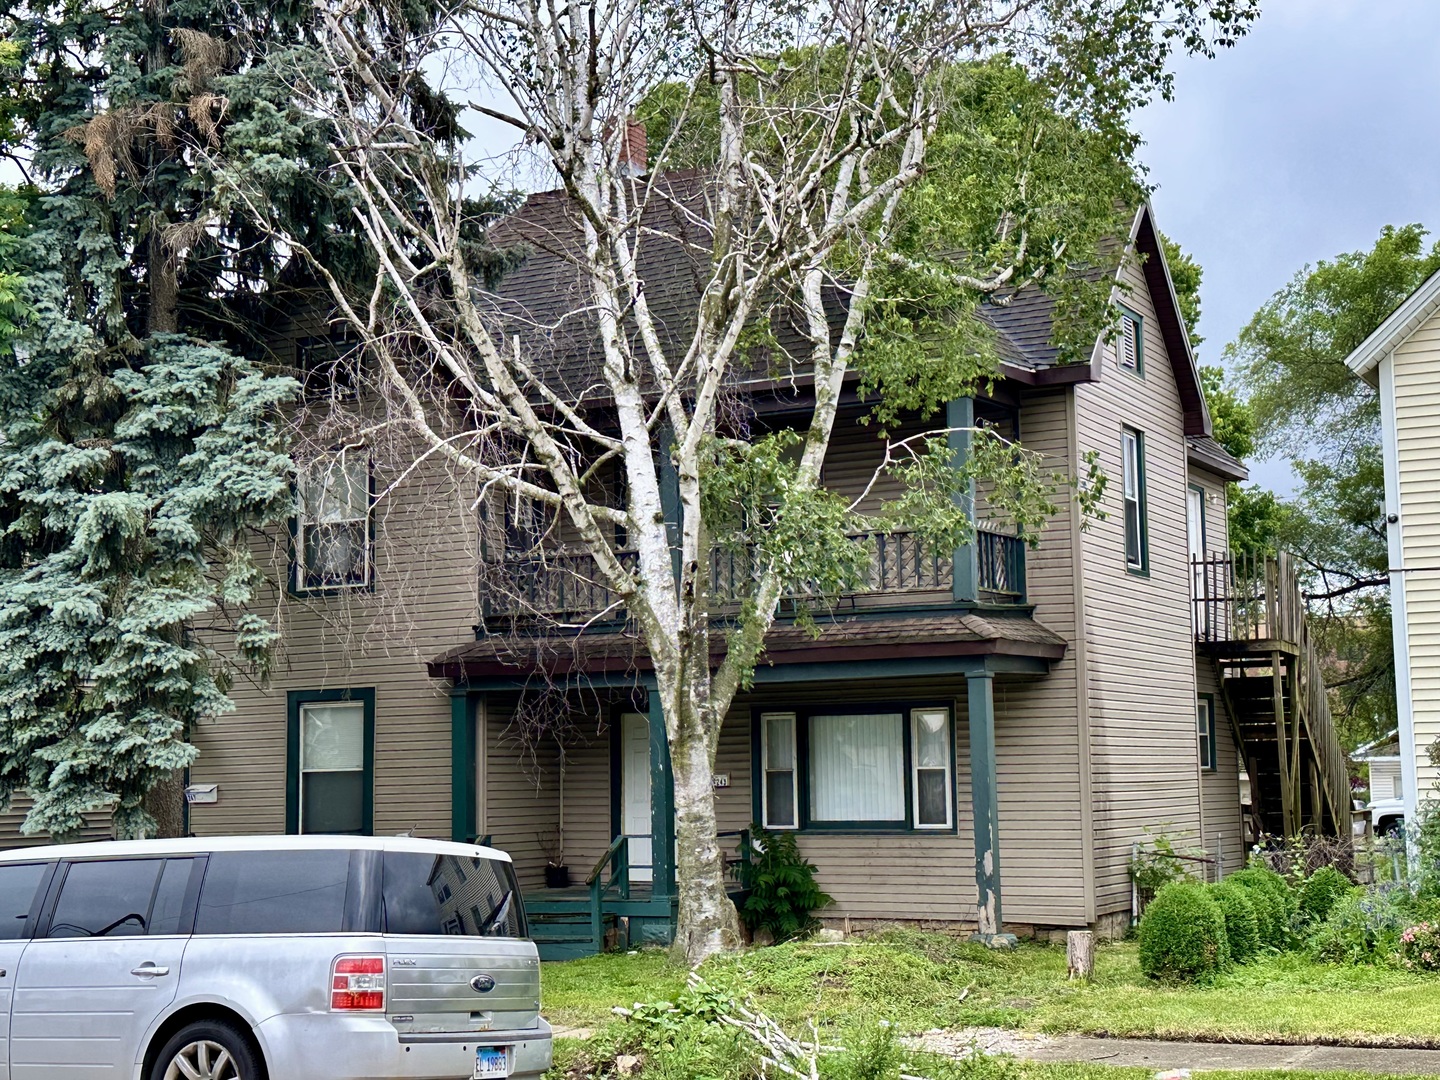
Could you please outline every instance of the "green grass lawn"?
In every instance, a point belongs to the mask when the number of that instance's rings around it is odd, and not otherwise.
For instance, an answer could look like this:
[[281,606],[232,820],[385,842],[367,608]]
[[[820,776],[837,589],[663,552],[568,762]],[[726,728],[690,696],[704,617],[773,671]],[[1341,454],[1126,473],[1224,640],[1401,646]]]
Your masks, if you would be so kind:
[[[1440,1046],[1440,979],[1390,969],[1319,966],[1294,955],[1271,957],[1231,971],[1210,987],[1168,988],[1151,983],[1140,974],[1134,945],[1121,943],[1097,949],[1096,977],[1088,986],[1067,982],[1063,949],[1030,945],[1000,954],[938,935],[896,931],[876,939],[830,946],[806,944],[780,946],[713,960],[702,972],[716,986],[743,991],[782,1023],[810,1020],[839,1027],[859,1019],[892,1021],[903,1033],[966,1026],[998,1026],[1050,1033],[1070,1032],[1233,1041],[1313,1041]],[[684,972],[669,965],[659,951],[544,965],[545,1015],[563,1026],[599,1027],[612,1019],[612,1006],[674,998],[684,984]]]

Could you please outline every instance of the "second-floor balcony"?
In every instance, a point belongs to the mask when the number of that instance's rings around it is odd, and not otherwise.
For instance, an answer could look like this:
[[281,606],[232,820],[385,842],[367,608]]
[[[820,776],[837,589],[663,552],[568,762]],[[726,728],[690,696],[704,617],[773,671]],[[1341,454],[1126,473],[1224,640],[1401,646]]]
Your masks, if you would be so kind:
[[[853,534],[850,540],[869,549],[869,564],[858,585],[835,596],[802,582],[782,597],[782,610],[798,607],[878,610],[940,605],[1020,606],[1026,604],[1025,545],[1020,538],[982,527],[976,530],[973,544],[957,552],[937,551],[912,532],[868,532]],[[565,622],[625,618],[617,595],[603,583],[593,556],[583,550],[556,548],[506,549],[500,556],[482,560],[480,587],[482,618]],[[718,616],[735,611],[749,594],[762,568],[754,551],[714,550],[711,555],[709,580],[713,609]],[[634,567],[636,553],[621,549],[621,564]]]

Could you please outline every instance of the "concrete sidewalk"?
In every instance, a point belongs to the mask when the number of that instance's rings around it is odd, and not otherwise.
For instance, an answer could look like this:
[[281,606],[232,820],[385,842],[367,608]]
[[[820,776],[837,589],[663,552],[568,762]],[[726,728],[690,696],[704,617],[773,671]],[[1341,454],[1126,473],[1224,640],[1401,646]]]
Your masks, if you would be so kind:
[[1189,1042],[1037,1034],[1009,1029],[976,1027],[933,1031],[905,1041],[914,1047],[952,1056],[964,1056],[975,1051],[990,1054],[1008,1054],[1025,1061],[1056,1063],[1086,1063],[1141,1067],[1158,1071],[1185,1070],[1281,1070],[1348,1071],[1385,1076],[1440,1075],[1440,1049],[1368,1048],[1309,1045],[1271,1045]]
[[1015,1048],[1017,1057],[1036,1062],[1089,1063],[1144,1067],[1158,1070],[1188,1069],[1193,1071],[1212,1070],[1273,1069],[1343,1070],[1384,1075],[1440,1075],[1440,1050],[1196,1043],[1063,1036],[1051,1037],[1032,1046]]

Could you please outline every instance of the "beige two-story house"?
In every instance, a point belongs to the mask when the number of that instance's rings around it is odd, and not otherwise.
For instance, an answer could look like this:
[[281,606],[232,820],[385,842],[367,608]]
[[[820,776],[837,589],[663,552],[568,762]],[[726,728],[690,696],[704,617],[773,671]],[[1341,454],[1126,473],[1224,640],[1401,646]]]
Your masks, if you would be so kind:
[[[1211,878],[1240,865],[1256,832],[1338,827],[1333,734],[1295,711],[1307,688],[1300,632],[1253,615],[1280,598],[1285,582],[1245,598],[1227,549],[1225,485],[1246,473],[1211,437],[1210,419],[1149,206],[1136,212],[1113,278],[1121,325],[1096,341],[1087,363],[1062,364],[1052,341],[1052,303],[1035,289],[983,310],[997,338],[1002,374],[988,392],[952,402],[941,427],[993,424],[1072,476],[1092,450],[1109,480],[1104,518],[1086,519],[1067,497],[1030,549],[988,513],[984,491],[975,493],[976,540],[956,552],[929,552],[910,534],[864,533],[872,569],[866,584],[817,611],[818,637],[789,617],[800,598],[787,599],[754,680],[727,715],[713,781],[725,843],[743,861],[749,827],[793,831],[835,904],[821,914],[854,925],[898,921],[973,928],[982,903],[1010,929],[1123,928],[1133,910],[1129,863],[1148,830],[1161,829],[1207,852],[1196,871]],[[643,650],[563,528],[540,528],[530,507],[477,493],[473,485],[379,441],[301,462],[293,527],[265,550],[285,640],[269,683],[235,687],[236,711],[198,726],[189,825],[196,834],[351,831],[485,839],[514,855],[537,935],[551,956],[579,955],[622,929],[631,941],[666,940],[674,921],[674,833],[668,757]],[[533,195],[507,227],[544,238],[501,286],[502,300],[534,311],[565,305],[575,272],[554,246],[569,227],[560,197]],[[827,487],[859,497],[886,446],[853,393],[846,398],[823,473]],[[783,392],[749,394],[744,421],[760,428],[805,422],[806,398],[790,379]],[[294,327],[292,365],[310,374],[340,348],[317,323]],[[560,738],[529,738],[538,688],[565,704]],[[655,286],[683,314],[686,280],[660,253]],[[719,605],[749,570],[717,555],[710,576]],[[561,364],[594,348],[583,332],[556,343]],[[577,887],[542,889],[553,863],[567,865]],[[1256,797],[1242,810],[1241,771]],[[912,417],[900,435],[935,425]]]

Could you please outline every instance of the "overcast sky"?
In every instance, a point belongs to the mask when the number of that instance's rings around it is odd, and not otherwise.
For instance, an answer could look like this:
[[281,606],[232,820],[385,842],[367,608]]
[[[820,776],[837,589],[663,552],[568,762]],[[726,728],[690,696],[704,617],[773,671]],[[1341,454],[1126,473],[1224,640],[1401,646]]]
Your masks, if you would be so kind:
[[[1147,143],[1141,155],[1150,168],[1158,225],[1204,266],[1200,358],[1212,364],[1257,308],[1306,263],[1371,246],[1383,225],[1419,222],[1440,231],[1440,11],[1440,0],[1262,0],[1265,9],[1253,33],[1213,61],[1187,60],[1179,63],[1175,102],[1154,104],[1138,118]],[[1252,470],[1256,480],[1284,490],[1290,484],[1288,468],[1260,463]]]

